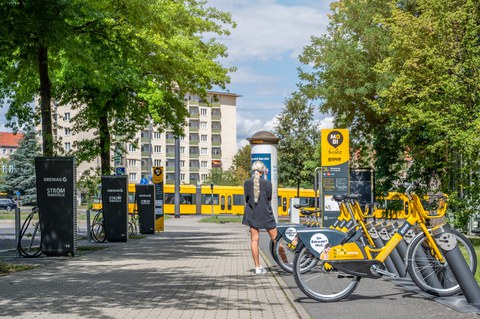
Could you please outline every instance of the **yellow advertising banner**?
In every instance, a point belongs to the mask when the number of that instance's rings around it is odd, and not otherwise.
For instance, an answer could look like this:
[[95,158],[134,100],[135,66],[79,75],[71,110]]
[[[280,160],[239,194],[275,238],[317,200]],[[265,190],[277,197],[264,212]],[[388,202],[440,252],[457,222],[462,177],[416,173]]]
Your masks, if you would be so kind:
[[164,179],[163,167],[161,166],[155,166],[151,169],[153,170],[152,179],[153,184],[156,184],[163,183]]
[[337,166],[345,163],[349,161],[349,133],[347,129],[322,129],[321,132],[321,167],[330,166]]

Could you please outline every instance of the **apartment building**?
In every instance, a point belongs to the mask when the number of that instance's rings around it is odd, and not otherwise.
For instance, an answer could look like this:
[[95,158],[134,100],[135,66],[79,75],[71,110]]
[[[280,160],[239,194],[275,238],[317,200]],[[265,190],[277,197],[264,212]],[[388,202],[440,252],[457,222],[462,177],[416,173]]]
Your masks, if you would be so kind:
[[[208,93],[205,101],[194,95],[185,95],[185,102],[189,112],[188,125],[184,129],[184,136],[179,138],[180,152],[180,182],[184,184],[198,184],[206,180],[210,171],[213,167],[220,167],[226,170],[232,165],[232,161],[236,151],[236,100],[240,95],[212,91]],[[124,146],[126,154],[116,154],[112,148],[112,167],[123,167],[131,183],[139,183],[142,178],[150,179],[152,166],[164,166],[167,183],[174,183],[175,138],[172,131],[167,130],[162,132],[157,131],[154,127],[147,127],[137,133],[136,141]],[[55,126],[54,133],[66,152],[72,151],[75,141],[95,138],[95,132],[85,132],[73,134],[71,119],[75,116],[77,111],[68,106],[57,105],[54,109],[54,120]],[[87,163],[77,164],[77,176],[81,176],[88,169],[101,167],[99,158]]]
[[0,132],[0,162],[2,173],[6,173],[9,171],[13,170],[13,166],[6,164],[11,154],[15,152],[19,146],[21,140],[25,135],[22,133]]

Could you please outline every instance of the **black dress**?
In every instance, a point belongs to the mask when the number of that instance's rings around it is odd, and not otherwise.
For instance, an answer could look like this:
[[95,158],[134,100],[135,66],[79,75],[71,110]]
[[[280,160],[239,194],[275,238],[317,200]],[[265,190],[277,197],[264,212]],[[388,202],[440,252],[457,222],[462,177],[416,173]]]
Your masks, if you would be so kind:
[[272,229],[276,227],[276,223],[273,214],[270,202],[272,198],[272,186],[269,181],[261,178],[259,181],[260,183],[260,195],[257,203],[255,203],[254,196],[254,187],[253,178],[247,180],[244,184],[245,206],[244,214],[242,224],[258,229]]

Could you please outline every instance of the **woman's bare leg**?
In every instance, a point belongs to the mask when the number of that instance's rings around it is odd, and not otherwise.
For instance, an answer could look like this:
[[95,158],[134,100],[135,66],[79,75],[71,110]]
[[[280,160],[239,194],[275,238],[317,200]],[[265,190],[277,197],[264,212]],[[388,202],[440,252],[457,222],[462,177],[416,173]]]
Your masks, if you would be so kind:
[[259,230],[252,227],[250,228],[251,238],[251,247],[252,255],[254,262],[256,268],[260,267],[259,256]]

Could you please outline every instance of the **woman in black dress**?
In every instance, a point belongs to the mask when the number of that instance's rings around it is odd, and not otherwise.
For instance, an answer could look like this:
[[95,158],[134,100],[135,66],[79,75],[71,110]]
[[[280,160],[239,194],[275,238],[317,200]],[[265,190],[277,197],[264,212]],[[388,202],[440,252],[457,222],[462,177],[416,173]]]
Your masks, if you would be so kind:
[[272,195],[272,184],[267,180],[262,177],[266,170],[265,166],[261,161],[257,161],[252,164],[253,175],[251,179],[246,180],[244,184],[245,206],[243,221],[244,224],[250,227],[252,256],[255,264],[255,274],[265,274],[267,271],[260,265],[259,256],[259,229],[266,229],[272,241],[276,239],[277,234],[276,223],[273,214],[271,205]]

